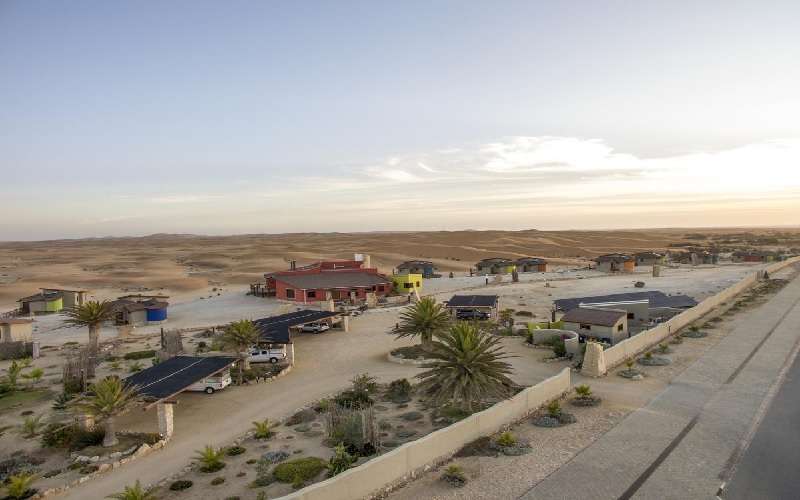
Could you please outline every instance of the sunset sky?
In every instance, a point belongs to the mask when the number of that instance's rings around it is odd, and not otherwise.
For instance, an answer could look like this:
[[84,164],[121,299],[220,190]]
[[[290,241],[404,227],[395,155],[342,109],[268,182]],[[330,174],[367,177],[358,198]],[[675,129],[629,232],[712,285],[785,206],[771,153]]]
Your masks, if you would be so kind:
[[215,234],[278,232],[461,229],[540,229],[782,225],[800,225],[800,2],[675,1],[485,2],[257,2],[237,1],[50,2],[0,1],[0,241],[173,232]]

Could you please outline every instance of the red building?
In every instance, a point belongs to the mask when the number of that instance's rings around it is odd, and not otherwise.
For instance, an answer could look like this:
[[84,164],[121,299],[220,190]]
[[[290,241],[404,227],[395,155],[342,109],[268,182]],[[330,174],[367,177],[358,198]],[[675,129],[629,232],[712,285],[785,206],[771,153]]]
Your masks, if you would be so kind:
[[368,292],[374,292],[377,297],[388,295],[392,291],[393,285],[391,279],[379,273],[376,268],[362,268],[363,261],[326,261],[286,271],[265,274],[265,294],[280,299],[301,302],[311,302],[330,299],[337,300],[365,300]]

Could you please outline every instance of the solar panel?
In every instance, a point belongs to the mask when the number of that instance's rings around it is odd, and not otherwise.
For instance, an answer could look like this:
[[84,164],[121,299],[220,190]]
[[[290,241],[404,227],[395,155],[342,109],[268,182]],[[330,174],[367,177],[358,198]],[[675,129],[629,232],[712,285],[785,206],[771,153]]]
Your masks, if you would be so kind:
[[216,356],[212,357],[176,356],[129,376],[124,380],[126,385],[136,387],[138,394],[146,398],[159,399],[167,398],[184,390],[193,384],[222,370],[234,363],[237,358]]

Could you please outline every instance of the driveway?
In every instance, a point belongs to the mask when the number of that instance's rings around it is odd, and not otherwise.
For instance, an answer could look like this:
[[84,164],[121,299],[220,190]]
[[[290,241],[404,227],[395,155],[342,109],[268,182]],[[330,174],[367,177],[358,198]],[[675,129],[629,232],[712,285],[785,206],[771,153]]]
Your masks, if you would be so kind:
[[[301,335],[295,342],[296,366],[290,374],[271,383],[229,388],[210,396],[200,393],[183,393],[175,410],[175,434],[170,443],[163,449],[68,491],[62,496],[75,499],[102,498],[140,480],[144,484],[152,484],[167,476],[179,472],[190,463],[195,452],[207,444],[217,446],[226,445],[247,431],[255,420],[280,420],[312,401],[331,395],[346,387],[355,374],[367,372],[384,382],[403,377],[412,377],[419,372],[419,368],[387,362],[386,355],[392,348],[414,343],[408,339],[398,340],[387,333],[397,321],[398,309],[370,311],[351,321],[351,332],[332,330],[319,335]],[[503,339],[509,352],[517,356],[511,360],[515,368],[514,380],[525,385],[532,385],[552,375],[564,367],[564,363],[542,363],[539,359],[546,354],[542,351],[523,347],[521,338]],[[137,410],[120,419],[119,429],[153,431],[157,428],[155,410],[143,414]]]

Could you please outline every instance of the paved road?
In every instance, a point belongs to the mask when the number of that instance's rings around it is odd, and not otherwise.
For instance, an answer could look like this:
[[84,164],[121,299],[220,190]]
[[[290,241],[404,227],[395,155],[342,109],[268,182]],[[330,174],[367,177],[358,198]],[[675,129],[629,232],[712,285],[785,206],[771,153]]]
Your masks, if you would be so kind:
[[797,471],[800,460],[800,357],[797,357],[792,365],[766,414],[763,418],[750,444],[727,485],[722,496],[724,500],[795,499],[800,497],[800,476]]
[[715,498],[720,485],[760,409],[800,337],[800,279],[795,279],[767,303],[742,315],[736,328],[673,381],[667,388],[647,405],[628,416],[625,420],[524,495],[525,499],[558,499],[591,497],[598,500]]

